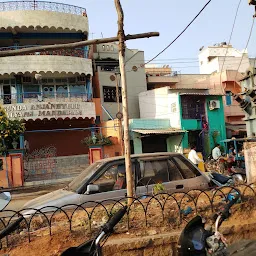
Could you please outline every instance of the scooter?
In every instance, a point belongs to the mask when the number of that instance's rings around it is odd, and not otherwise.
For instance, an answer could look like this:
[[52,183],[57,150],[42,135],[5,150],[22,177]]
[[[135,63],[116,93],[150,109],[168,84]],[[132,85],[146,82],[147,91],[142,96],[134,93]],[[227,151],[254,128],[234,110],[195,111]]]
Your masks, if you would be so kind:
[[114,215],[112,217],[102,228],[98,234],[94,239],[84,243],[76,247],[71,247],[69,248],[60,255],[62,256],[101,256],[102,254],[101,248],[113,231],[113,229],[119,221],[120,221],[127,211],[127,206],[126,206],[121,209]]
[[256,256],[256,241],[249,240],[236,243],[228,247],[224,237],[218,230],[224,220],[226,220],[230,215],[230,208],[241,198],[239,193],[233,197],[229,203],[225,205],[223,209],[215,216],[215,231],[209,230],[205,230],[205,224],[203,220],[200,216],[197,216],[190,221],[182,232],[179,239],[178,246],[178,255],[181,256],[245,256]]
[[207,173],[210,179],[213,184],[219,187],[228,186],[233,186],[237,184],[241,184],[244,183],[244,180],[241,174],[232,174],[231,176],[227,176],[214,172],[211,172]]
[[232,169],[231,167],[229,171],[231,175],[231,176],[236,175],[242,175],[240,176],[244,179],[243,180],[245,184],[247,180],[246,171],[245,169],[232,167]]

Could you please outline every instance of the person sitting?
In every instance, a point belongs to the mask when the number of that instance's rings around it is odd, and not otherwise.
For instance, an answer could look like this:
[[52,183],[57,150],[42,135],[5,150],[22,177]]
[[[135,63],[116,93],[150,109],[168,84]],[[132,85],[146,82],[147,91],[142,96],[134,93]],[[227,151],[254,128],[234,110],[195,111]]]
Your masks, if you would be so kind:
[[212,150],[212,157],[215,161],[216,160],[220,159],[221,155],[221,153],[220,146],[221,148],[220,144],[216,144],[215,148]]
[[126,184],[125,171],[125,166],[123,165],[119,165],[118,168],[117,179],[114,185],[113,190],[117,190],[124,189],[126,188]]

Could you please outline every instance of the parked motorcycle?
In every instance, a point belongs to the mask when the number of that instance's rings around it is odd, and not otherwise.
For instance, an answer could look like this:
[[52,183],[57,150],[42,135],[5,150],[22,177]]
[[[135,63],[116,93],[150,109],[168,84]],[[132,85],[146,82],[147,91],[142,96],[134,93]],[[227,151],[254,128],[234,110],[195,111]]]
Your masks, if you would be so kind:
[[228,186],[232,186],[244,183],[244,180],[241,174],[234,174],[230,176],[223,175],[215,172],[211,172],[207,173],[210,179],[213,184],[219,187]]
[[178,244],[178,255],[181,256],[243,256],[241,255],[251,256],[256,255],[256,241],[248,240],[250,241],[242,241],[234,244],[228,247],[224,237],[218,230],[224,220],[225,221],[230,215],[230,208],[241,198],[239,193],[233,197],[229,203],[225,205],[223,209],[214,217],[216,218],[215,225],[215,231],[209,230],[205,230],[205,224],[200,216],[197,216],[190,221],[182,232]]
[[82,244],[77,247],[71,247],[69,248],[60,255],[62,256],[100,256],[102,255],[101,248],[102,246],[111,234],[112,232],[113,234],[113,229],[119,221],[120,221],[127,211],[127,206],[126,206],[121,209],[114,215],[112,217],[102,228],[98,234],[95,238],[95,239],[89,241]]
[[236,175],[241,175],[245,184],[247,181],[246,170],[242,168],[239,168],[234,167],[230,168],[230,172],[229,170],[231,176]]

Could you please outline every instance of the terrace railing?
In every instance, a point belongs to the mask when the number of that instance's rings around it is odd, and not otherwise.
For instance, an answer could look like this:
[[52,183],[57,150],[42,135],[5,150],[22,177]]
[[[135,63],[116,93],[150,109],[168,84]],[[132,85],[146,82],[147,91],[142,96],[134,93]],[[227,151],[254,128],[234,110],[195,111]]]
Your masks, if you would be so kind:
[[0,11],[6,11],[27,10],[36,10],[49,11],[66,13],[86,16],[86,9],[84,8],[72,5],[54,2],[44,1],[8,1],[6,2],[1,2],[0,5]]

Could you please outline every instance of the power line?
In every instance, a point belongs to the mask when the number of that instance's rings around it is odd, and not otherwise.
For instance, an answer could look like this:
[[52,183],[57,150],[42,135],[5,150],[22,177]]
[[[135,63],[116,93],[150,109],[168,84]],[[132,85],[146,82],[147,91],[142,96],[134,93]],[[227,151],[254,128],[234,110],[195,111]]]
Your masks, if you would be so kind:
[[146,63],[144,65],[148,64],[149,63],[155,59],[170,47],[174,42],[178,40],[178,39],[192,24],[200,15],[206,7],[210,4],[211,0],[209,0],[205,5],[200,11],[192,20],[179,35],[166,47],[154,57]]
[[239,65],[236,72],[235,80],[235,82],[239,71],[239,69],[241,65],[245,52],[249,44],[251,37],[255,21],[255,19],[253,16],[253,20],[249,34],[248,39],[246,43],[246,45],[244,49],[244,51],[241,58]]
[[[235,15],[234,21],[233,24],[230,35],[228,43],[228,47],[227,47],[224,59],[221,70],[220,75],[220,85],[222,85],[222,73],[224,66],[225,61],[227,56],[229,47],[233,34],[236,22],[236,21],[238,14],[238,13],[241,3],[242,0],[239,0]],[[223,88],[223,92],[225,95],[225,88],[221,87]]]

